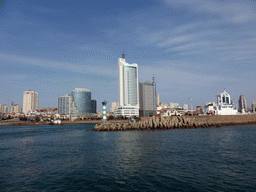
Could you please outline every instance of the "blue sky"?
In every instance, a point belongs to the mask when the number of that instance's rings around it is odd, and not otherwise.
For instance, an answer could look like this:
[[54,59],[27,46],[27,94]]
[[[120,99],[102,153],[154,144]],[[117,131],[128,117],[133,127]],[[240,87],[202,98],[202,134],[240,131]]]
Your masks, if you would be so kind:
[[0,104],[10,104],[9,99],[22,106],[23,92],[31,89],[39,93],[39,107],[57,107],[57,98],[63,94],[69,93],[76,88],[88,88],[92,93],[92,98],[98,101],[99,109],[101,109],[101,101],[108,100],[108,109],[111,102],[118,101],[118,66],[117,61],[125,48],[127,63],[137,63],[139,67],[139,82],[151,81],[154,73],[157,86],[157,94],[160,94],[160,101],[165,103],[176,102],[182,104],[190,102],[188,98],[193,98],[193,105],[203,105],[208,101],[216,101],[216,91],[222,92],[224,88],[230,94],[232,99],[238,99],[239,95],[243,94],[249,104],[256,99],[255,89],[256,85],[255,71],[256,41],[256,1],[250,0],[131,0],[97,0],[91,1],[78,0],[70,1],[60,0],[49,1],[19,0],[5,1],[1,0],[0,6]]

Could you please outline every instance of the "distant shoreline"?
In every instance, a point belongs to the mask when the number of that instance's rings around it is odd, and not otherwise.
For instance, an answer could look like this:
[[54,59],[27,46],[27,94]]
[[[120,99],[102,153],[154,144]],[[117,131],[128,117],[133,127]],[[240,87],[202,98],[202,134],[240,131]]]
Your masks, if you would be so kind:
[[[50,122],[27,122],[23,121],[17,122],[10,122],[0,121],[0,126],[15,126],[32,125],[50,125]],[[93,120],[91,121],[86,120],[82,121],[62,121],[62,124],[98,124],[102,123],[102,120]],[[127,122],[129,122],[129,120],[109,120],[110,123]]]
[[[194,119],[197,121],[201,121],[201,119],[205,119],[208,123],[209,121],[213,126],[210,127],[214,127],[226,126],[239,125],[251,125],[256,124],[256,114],[252,114],[248,115],[223,115],[203,116],[185,116],[188,118]],[[14,126],[35,125],[50,125],[50,122],[22,122],[24,121],[18,122],[12,122],[0,121],[0,126]],[[84,120],[82,121],[62,121],[62,124],[101,124],[103,120]],[[109,120],[108,122],[112,124],[119,123],[127,123],[131,121],[129,120]],[[150,118],[151,117],[142,117],[141,121],[143,121]],[[161,117],[164,118],[169,118],[167,117]],[[179,128],[182,129],[183,127]]]

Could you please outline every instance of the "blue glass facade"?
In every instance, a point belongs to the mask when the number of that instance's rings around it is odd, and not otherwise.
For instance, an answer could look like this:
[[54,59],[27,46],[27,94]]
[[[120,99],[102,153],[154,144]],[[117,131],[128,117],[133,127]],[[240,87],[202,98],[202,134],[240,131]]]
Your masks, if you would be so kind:
[[73,96],[73,100],[77,110],[78,110],[78,114],[91,113],[92,113],[91,95],[91,92],[89,90],[85,89],[76,89],[70,94]]
[[91,100],[92,106],[92,113],[97,113],[97,101],[95,100]]
[[137,77],[137,67],[129,66],[124,66],[123,71],[124,79],[123,83],[124,91],[124,103],[125,105],[129,104],[132,105],[136,105],[138,104],[137,97]]

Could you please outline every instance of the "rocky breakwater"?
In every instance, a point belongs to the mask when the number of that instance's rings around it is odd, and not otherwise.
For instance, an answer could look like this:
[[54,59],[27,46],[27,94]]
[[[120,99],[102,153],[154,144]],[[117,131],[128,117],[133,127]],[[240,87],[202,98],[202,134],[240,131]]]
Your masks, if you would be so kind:
[[182,117],[178,116],[164,117],[155,117],[154,115],[154,117],[141,121],[134,123],[130,122],[128,123],[106,123],[96,124],[94,128],[92,129],[95,131],[117,131],[138,130],[145,130],[166,129],[170,129],[189,128],[206,128],[214,125],[210,123],[205,119],[199,119],[191,118],[183,116]]

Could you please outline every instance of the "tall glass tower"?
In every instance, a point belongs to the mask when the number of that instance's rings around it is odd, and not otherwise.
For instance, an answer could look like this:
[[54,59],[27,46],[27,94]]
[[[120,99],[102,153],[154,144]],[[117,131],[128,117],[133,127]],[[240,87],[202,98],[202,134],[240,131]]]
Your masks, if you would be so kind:
[[126,63],[125,60],[125,53],[123,53],[121,58],[118,59],[119,75],[119,105],[121,106],[116,107],[115,112],[115,116],[126,116],[128,117],[139,116],[139,111],[138,82],[138,66],[136,63],[130,64]]
[[130,105],[134,106],[138,106],[139,101],[138,94],[138,65],[134,63],[133,64],[129,64],[125,62],[125,54],[124,54],[121,56],[123,57],[118,59],[119,73],[119,100],[120,106],[126,106]]
[[91,95],[91,92],[87,89],[79,88],[77,88],[71,92],[72,97],[73,95],[73,100],[75,104],[77,111],[78,109],[78,114],[91,113],[92,113]]

